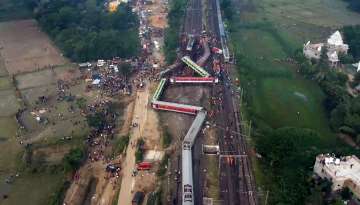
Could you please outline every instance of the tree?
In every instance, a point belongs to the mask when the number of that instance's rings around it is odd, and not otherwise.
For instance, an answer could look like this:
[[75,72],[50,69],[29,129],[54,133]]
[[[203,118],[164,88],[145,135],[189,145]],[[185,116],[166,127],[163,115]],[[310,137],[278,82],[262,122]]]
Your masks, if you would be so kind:
[[257,151],[263,156],[264,163],[273,175],[272,178],[274,183],[272,189],[276,190],[276,195],[270,197],[271,204],[304,204],[305,199],[308,194],[309,178],[311,176],[312,170],[307,170],[308,167],[312,167],[314,159],[318,152],[318,150],[312,146],[319,137],[317,133],[311,130],[298,128],[287,127],[285,128],[280,128],[273,131],[268,135],[264,136],[261,136],[257,139],[256,146]]
[[76,169],[79,167],[85,156],[84,150],[80,148],[76,148],[76,149],[69,150],[71,151],[66,155],[65,156],[63,160],[64,166],[64,170],[65,172],[77,170]]
[[351,83],[352,87],[355,87],[360,84],[360,72],[357,72],[354,76],[353,82]]
[[352,194],[349,188],[347,187],[346,187],[342,189],[340,194],[343,200],[350,200],[352,196]]
[[126,76],[130,75],[131,71],[131,65],[128,63],[123,63],[122,65],[121,63],[120,70],[120,71],[122,75]]
[[126,58],[137,55],[140,45],[139,38],[137,34],[139,23],[137,15],[133,13],[130,6],[126,4],[121,4],[116,12],[112,13],[108,13],[106,9],[102,9],[103,5],[103,0],[82,0],[44,1],[24,0],[29,2],[29,6],[33,6],[36,11],[36,17],[43,30],[47,32],[64,54],[67,57],[74,61],[79,61],[79,62],[99,59],[100,58],[111,58],[117,56]]
[[[354,26],[346,26],[342,29],[344,36],[345,40],[349,45],[349,50],[350,54],[354,57],[355,60],[360,60],[360,26],[358,25]],[[360,7],[360,5],[359,1],[357,1],[359,5]],[[360,12],[360,8],[359,6],[359,10]],[[353,2],[357,0],[352,1]]]
[[104,126],[106,121],[105,116],[102,112],[97,112],[94,114],[87,115],[87,122],[89,126],[97,129],[102,129]]

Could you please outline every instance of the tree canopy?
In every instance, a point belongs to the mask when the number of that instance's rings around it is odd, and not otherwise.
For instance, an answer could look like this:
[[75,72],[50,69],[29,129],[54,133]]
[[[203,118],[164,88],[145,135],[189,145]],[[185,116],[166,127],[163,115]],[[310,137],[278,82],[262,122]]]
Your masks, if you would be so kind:
[[355,11],[360,12],[360,1],[358,0],[343,0],[349,3],[348,8]]
[[101,58],[110,58],[115,56],[124,57],[131,57],[137,54],[139,47],[139,41],[137,33],[138,24],[139,26],[137,15],[133,13],[131,7],[126,4],[121,4],[118,8],[116,12],[110,13],[103,7],[104,0],[51,0],[47,1],[31,0],[24,0],[34,11],[36,18],[45,32],[47,32],[57,45],[63,52],[65,56],[75,61],[82,61],[93,60]]
[[[349,51],[352,56],[357,60],[360,60],[360,26],[358,25],[354,26],[346,26],[343,28],[343,32],[345,40],[346,43],[349,44]],[[359,13],[360,11],[360,1],[358,1],[359,3]]]
[[319,137],[317,133],[311,130],[291,127],[286,127],[277,129],[266,135],[258,137],[256,144],[257,152],[263,156],[263,160],[265,167],[269,172],[268,178],[269,177],[273,178],[271,187],[277,195],[271,195],[270,204],[304,204],[305,200],[309,193],[308,188],[309,187],[308,180],[312,172],[312,167],[315,157],[319,152],[318,148],[313,147],[315,141],[319,139]]

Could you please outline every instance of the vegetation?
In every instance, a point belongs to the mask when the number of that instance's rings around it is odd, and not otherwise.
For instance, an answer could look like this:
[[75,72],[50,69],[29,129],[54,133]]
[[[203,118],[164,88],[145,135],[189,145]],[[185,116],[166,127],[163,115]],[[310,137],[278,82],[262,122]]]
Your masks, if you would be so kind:
[[136,147],[137,148],[135,154],[135,158],[137,163],[142,161],[144,156],[144,150],[145,152],[144,148],[145,142],[141,137],[140,139],[138,139]]
[[125,136],[122,136],[116,141],[115,146],[115,152],[116,154],[123,153],[126,148],[127,147],[129,143],[130,137],[129,135]]
[[170,145],[172,141],[172,137],[168,130],[166,129],[162,137],[162,144],[164,148],[166,148]]
[[91,127],[98,129],[102,129],[104,126],[106,122],[106,117],[104,113],[100,112],[95,112],[97,113],[87,115],[86,117],[88,125]]
[[27,7],[23,1],[3,0],[1,0],[0,3],[0,21],[5,21],[23,19],[29,18],[33,15],[32,14],[31,10],[27,8]]
[[164,48],[166,60],[167,63],[170,64],[176,59],[176,50],[179,44],[179,37],[180,29],[183,17],[184,17],[186,5],[186,0],[171,0],[170,3],[170,9],[167,17],[168,19],[168,25],[169,25],[165,30]]
[[224,12],[223,11],[224,15],[224,16],[226,19],[231,21],[233,17],[234,13],[231,2],[230,0],[221,0],[220,2],[220,6]]
[[[297,22],[296,30],[283,28],[294,23],[293,19],[289,22],[285,19],[279,19],[274,16],[280,3],[272,1],[260,1],[265,3],[257,6],[258,1],[247,1],[241,3],[241,18],[235,11],[230,18],[225,15],[230,36],[231,48],[235,54],[239,76],[243,90],[243,108],[245,117],[251,119],[254,126],[254,130],[252,138],[255,142],[256,150],[262,157],[256,165],[262,173],[257,170],[257,182],[262,190],[270,190],[268,204],[323,204],[322,185],[315,187],[311,179],[313,173],[312,169],[316,154],[333,152],[339,155],[357,154],[357,152],[340,141],[329,126],[331,121],[331,109],[336,108],[344,99],[353,100],[347,93],[345,88],[347,80],[347,76],[341,73],[330,70],[324,58],[317,62],[309,62],[302,54],[302,50],[296,51],[303,43],[295,41],[304,38],[308,40],[309,36],[306,29],[313,29],[314,25],[306,25],[301,21]],[[290,32],[298,33],[305,36],[289,36]],[[350,119],[357,110],[347,112]],[[333,130],[340,129],[345,123],[341,123]],[[292,17],[302,15],[288,13]],[[229,8],[237,6],[224,4]],[[302,5],[298,5],[297,9],[303,9]],[[347,108],[353,109],[351,103]],[[319,35],[311,34],[319,38]],[[351,120],[340,120],[343,122]]]
[[70,151],[66,156],[65,154],[63,161],[64,171],[67,172],[74,171],[79,168],[85,157],[85,153],[84,149],[80,148],[76,148],[71,150]]
[[51,197],[48,204],[51,205],[62,205],[63,203],[64,198],[66,193],[66,191],[70,186],[70,182],[66,180],[64,181],[62,181],[55,192]]
[[[350,135],[356,142],[357,135],[360,131],[360,98],[356,97],[351,97],[347,92],[346,83],[348,79],[346,75],[342,73],[329,68],[327,63],[323,63],[323,59],[315,63],[314,64],[306,59],[300,51],[295,55],[297,60],[300,64],[300,72],[304,74],[307,78],[314,79],[320,86],[326,95],[326,97],[323,104],[328,114],[330,122],[331,128],[336,132],[341,132]],[[356,82],[358,77],[355,78]]]
[[162,194],[163,194],[161,188],[160,189],[156,191],[149,194],[148,199],[146,205],[162,205],[162,200],[161,202]]
[[38,0],[24,0],[31,9],[34,10],[35,16],[43,30],[47,32],[66,56],[75,61],[85,61],[103,58],[107,59],[115,56],[124,57],[131,57],[137,54],[139,47],[139,41],[137,32],[138,24],[138,19],[136,14],[132,12],[131,7],[125,4],[120,5],[117,11],[112,13],[107,12],[103,6],[104,0],[82,0],[78,1],[66,0],[57,1],[59,0],[42,1]]
[[349,3],[349,6],[348,7],[352,10],[359,12],[360,12],[360,1],[356,0],[344,0],[344,1]]
[[87,104],[87,100],[85,98],[81,97],[76,99],[76,103],[79,108],[83,110],[85,109]]
[[309,186],[307,178],[311,175],[313,162],[316,154],[320,151],[311,146],[314,144],[314,140],[319,139],[316,132],[307,129],[293,128],[287,127],[289,128],[283,128],[277,129],[265,135],[259,136],[256,141],[256,147],[258,152],[263,156],[262,160],[265,168],[274,180],[271,190],[277,194],[271,196],[269,200],[270,204],[304,204],[305,198],[309,194],[307,187]]
[[[346,43],[349,44],[349,52],[355,59],[356,60],[360,60],[360,26],[358,25],[354,26],[346,26],[342,29]],[[359,12],[360,10],[360,1],[356,1],[359,3]]]

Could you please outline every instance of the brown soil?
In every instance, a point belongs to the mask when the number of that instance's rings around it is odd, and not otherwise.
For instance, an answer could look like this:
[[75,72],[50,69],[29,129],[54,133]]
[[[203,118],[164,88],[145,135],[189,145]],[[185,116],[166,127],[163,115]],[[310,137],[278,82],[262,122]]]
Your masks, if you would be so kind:
[[151,16],[149,20],[150,20],[150,25],[157,28],[165,28],[167,25],[166,17],[165,16],[160,14],[161,15],[157,15]]
[[0,23],[0,52],[5,60],[5,66],[10,74],[16,74],[26,72],[31,72],[46,67],[65,64],[67,62],[65,58],[61,56],[60,52],[53,46],[49,38],[42,32],[40,30],[35,20],[21,20],[19,21],[13,21]]

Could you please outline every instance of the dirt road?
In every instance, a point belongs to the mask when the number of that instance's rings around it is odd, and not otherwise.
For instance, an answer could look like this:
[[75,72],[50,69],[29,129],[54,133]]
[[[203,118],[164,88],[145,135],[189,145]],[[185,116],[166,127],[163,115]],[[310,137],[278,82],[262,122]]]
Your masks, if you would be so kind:
[[143,91],[137,91],[137,96],[135,102],[135,106],[133,116],[133,123],[137,123],[139,125],[132,129],[130,133],[131,139],[130,137],[130,146],[128,146],[126,153],[126,157],[122,169],[123,177],[122,175],[121,189],[119,194],[118,205],[131,205],[132,195],[133,189],[135,185],[135,179],[132,175],[132,172],[135,167],[135,154],[136,148],[131,145],[135,145],[137,141],[142,135],[142,134],[147,117],[148,108],[148,104],[150,89],[148,84]]

